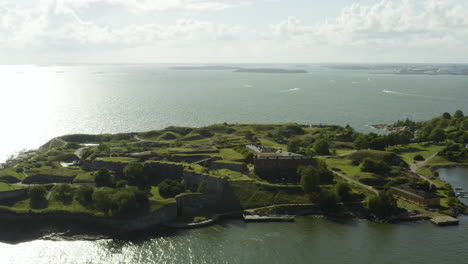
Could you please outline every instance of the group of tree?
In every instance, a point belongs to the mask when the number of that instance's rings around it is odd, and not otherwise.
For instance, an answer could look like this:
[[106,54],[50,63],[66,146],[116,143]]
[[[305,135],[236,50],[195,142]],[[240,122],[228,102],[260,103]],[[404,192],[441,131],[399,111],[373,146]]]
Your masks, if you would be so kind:
[[378,135],[374,133],[365,134],[357,133],[355,134],[355,138],[353,142],[355,148],[359,150],[364,149],[385,150],[385,148],[391,146],[409,144],[413,138],[413,132],[407,130],[403,131],[393,132],[387,135]]
[[465,143],[468,138],[468,133],[466,133],[468,129],[468,117],[465,117],[461,110],[457,110],[453,116],[449,113],[444,113],[442,116],[434,118],[433,119],[423,123],[422,124],[418,131],[418,135],[416,139],[419,142],[431,141],[438,142],[442,142],[448,139],[454,141],[458,143]]
[[175,197],[177,195],[184,192],[185,188],[184,184],[180,181],[179,180],[166,178],[165,180],[158,184],[159,192],[162,197],[167,198]]
[[302,166],[298,168],[297,172],[300,177],[300,183],[305,193],[312,193],[318,191],[320,187],[320,184],[328,184],[333,183],[333,173],[327,167],[325,162],[321,160],[316,160],[316,165]]
[[374,215],[379,218],[387,218],[391,216],[396,212],[399,210],[396,203],[396,199],[393,197],[389,191],[383,191],[378,194],[379,195],[372,196],[372,197],[368,199],[367,206],[370,212]]
[[363,172],[367,172],[384,175],[391,171],[391,168],[385,161],[377,160],[370,158],[365,158],[362,163],[361,170]]
[[[147,195],[142,191],[135,187],[127,188],[112,188],[106,187],[98,188],[87,185],[82,185],[78,187],[74,187],[69,184],[58,184],[52,191],[51,198],[64,204],[70,204],[75,200],[85,208],[102,212],[107,215],[114,216],[121,216],[140,212],[144,211],[148,208],[149,202]],[[38,209],[47,207],[46,193],[47,195],[47,189],[41,185],[30,187],[29,194],[31,208]]]
[[440,152],[439,151],[439,155],[451,161],[456,162],[463,163],[468,161],[468,148],[463,144],[451,142],[449,142],[444,149]]

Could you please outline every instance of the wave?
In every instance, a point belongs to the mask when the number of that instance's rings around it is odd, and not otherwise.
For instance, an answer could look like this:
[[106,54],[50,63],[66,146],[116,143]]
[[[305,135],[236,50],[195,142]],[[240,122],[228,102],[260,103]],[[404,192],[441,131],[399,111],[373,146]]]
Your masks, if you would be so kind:
[[252,88],[254,86],[250,84],[244,84],[244,87],[248,88]]
[[281,91],[284,92],[295,92],[300,91],[300,88],[292,88],[290,89]]
[[395,91],[387,90],[382,90],[383,93],[400,96],[404,96],[413,97],[430,99],[439,100],[443,100],[460,101],[464,101],[462,102],[468,101],[468,100],[452,98],[442,97],[432,96],[424,95],[412,94],[399,92]]

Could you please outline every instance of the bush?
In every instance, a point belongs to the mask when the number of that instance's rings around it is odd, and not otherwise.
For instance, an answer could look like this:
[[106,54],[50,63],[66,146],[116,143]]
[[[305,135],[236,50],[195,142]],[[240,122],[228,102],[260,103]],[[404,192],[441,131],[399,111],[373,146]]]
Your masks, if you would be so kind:
[[54,198],[59,201],[60,201],[65,204],[68,204],[72,202],[74,194],[74,190],[72,186],[68,184],[59,184],[54,188],[52,193]]
[[113,182],[114,180],[112,175],[110,171],[106,168],[101,168],[97,173],[95,178],[95,182],[97,187],[111,187],[113,186]]
[[350,201],[352,197],[351,188],[349,184],[347,183],[338,183],[335,187],[336,194],[340,201],[345,202]]
[[379,218],[386,218],[392,215],[397,209],[396,201],[393,197],[389,192],[381,192],[376,196],[374,196],[369,199],[367,204],[370,211],[373,214]]
[[362,172],[369,172],[379,174],[385,174],[389,172],[390,172],[391,168],[390,167],[386,162],[382,161],[375,160],[370,158],[365,158],[367,159],[364,159],[361,169]]
[[424,161],[425,160],[423,156],[419,154],[417,155],[415,155],[413,159],[415,160],[413,161]]
[[314,145],[314,148],[315,152],[319,155],[328,155],[330,154],[329,149],[329,145],[327,141],[322,139],[318,139]]
[[115,185],[116,188],[123,188],[127,186],[128,185],[128,181],[124,180],[120,180],[116,182]]
[[165,198],[174,197],[179,194],[185,191],[184,186],[180,181],[170,179],[166,179],[158,185],[160,195]]
[[145,173],[143,165],[139,163],[131,163],[125,167],[124,170],[124,174],[130,185],[134,185],[143,190],[147,190],[150,189],[151,185],[149,176]]
[[75,192],[75,199],[82,205],[86,207],[91,206],[92,204],[92,197],[94,192],[94,188],[92,186],[86,185],[81,185]]
[[28,193],[30,200],[30,207],[36,209],[44,208],[47,207],[47,202],[46,198],[47,190],[44,186],[40,185],[36,186],[34,186],[30,188]]

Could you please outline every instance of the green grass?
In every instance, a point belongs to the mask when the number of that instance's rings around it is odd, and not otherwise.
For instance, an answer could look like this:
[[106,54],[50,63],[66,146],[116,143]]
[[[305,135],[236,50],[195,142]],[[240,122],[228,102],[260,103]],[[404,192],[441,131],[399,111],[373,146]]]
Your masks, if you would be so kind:
[[23,180],[26,176],[25,174],[21,172],[21,173],[16,172],[16,168],[5,168],[7,169],[0,170],[0,177],[3,176],[11,176],[16,178],[20,180]]
[[243,177],[242,173],[235,171],[234,171],[227,169],[220,169],[218,170],[214,170],[210,171],[210,174],[213,174],[220,177],[227,177],[232,180],[238,180],[243,178]]
[[168,205],[176,202],[175,199],[171,198],[170,199],[158,200],[150,199],[149,202],[150,200],[149,210],[150,212],[154,212]]
[[137,160],[133,158],[125,157],[99,157],[95,159],[107,162],[112,162],[129,163],[136,162]]
[[259,184],[254,181],[232,181],[231,185],[234,197],[230,197],[238,201],[243,209],[256,208],[279,204],[299,204],[310,203],[308,197],[300,192],[285,188],[276,187],[272,185]]
[[287,146],[273,141],[274,140],[265,139],[261,138],[263,139],[260,139],[261,144],[265,145],[264,146],[273,148],[286,150],[287,148]]
[[242,160],[244,159],[243,155],[242,155],[238,152],[232,149],[227,148],[225,149],[220,149],[220,155],[223,159],[227,160],[231,160],[235,161],[236,160]]
[[6,183],[0,182],[0,192],[10,191],[12,190],[21,189],[24,187],[12,185]]
[[414,161],[413,157],[417,155],[421,155],[425,158],[427,158],[432,155],[439,152],[444,149],[444,145],[435,145],[417,144],[407,144],[409,145],[401,146],[397,146],[388,148],[388,151],[390,151],[401,156],[403,160],[409,164],[413,163]]
[[460,163],[450,161],[441,156],[437,156],[427,162],[426,165],[435,166],[455,165],[459,164]]
[[73,182],[77,183],[82,182],[94,182],[95,178],[95,174],[94,176],[92,172],[82,172],[84,173],[80,173],[74,178]]
[[159,188],[156,186],[152,186],[150,192],[153,198],[157,200],[161,200],[163,199],[159,192]]
[[394,153],[384,151],[372,150],[360,150],[346,156],[346,158],[353,160],[359,161],[360,162],[366,158],[371,158],[376,160],[380,160],[387,161],[392,159],[395,155]]
[[328,159],[323,159],[326,163],[329,168],[331,169],[336,168],[340,170],[339,172],[340,172],[348,176],[353,177],[360,172],[360,166],[354,166],[351,164],[351,160],[346,159],[326,158]]

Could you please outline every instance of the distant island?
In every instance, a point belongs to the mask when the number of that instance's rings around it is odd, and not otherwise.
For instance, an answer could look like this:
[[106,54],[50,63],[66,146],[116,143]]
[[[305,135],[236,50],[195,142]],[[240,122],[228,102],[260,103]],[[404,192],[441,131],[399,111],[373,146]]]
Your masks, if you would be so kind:
[[148,229],[157,225],[167,228],[194,228],[211,224],[225,217],[238,217],[247,221],[293,221],[296,215],[314,214],[338,217],[354,217],[391,222],[424,219],[429,219],[439,225],[459,223],[455,216],[466,212],[466,206],[456,198],[467,194],[438,179],[437,168],[468,165],[468,118],[459,110],[453,115],[446,113],[427,122],[397,121],[392,126],[394,132],[384,135],[361,133],[348,126],[302,124],[217,124],[199,128],[185,127],[171,127],[161,130],[134,133],[90,135],[81,134],[60,136],[51,140],[36,151],[30,151],[6,162],[0,172],[0,219],[22,224],[41,219],[47,225],[55,221],[75,225],[95,226],[125,232]]
[[468,75],[468,65],[464,64],[325,64],[321,66],[332,69],[345,70],[366,70],[375,73],[388,74],[411,75]]
[[231,66],[178,66],[176,67],[171,67],[171,69],[178,70],[229,70],[234,72],[243,73],[261,73],[282,74],[290,74],[305,73],[309,73],[305,70],[292,69],[270,68],[247,68]]

